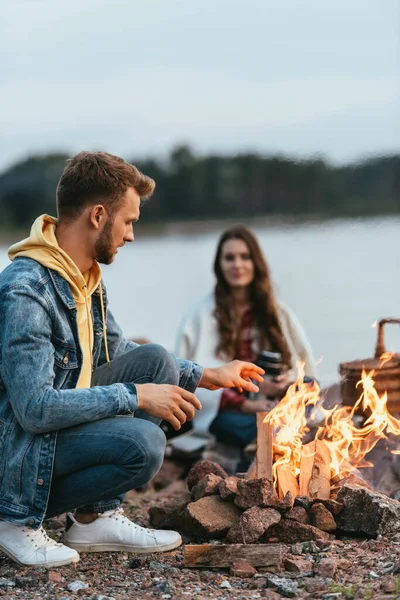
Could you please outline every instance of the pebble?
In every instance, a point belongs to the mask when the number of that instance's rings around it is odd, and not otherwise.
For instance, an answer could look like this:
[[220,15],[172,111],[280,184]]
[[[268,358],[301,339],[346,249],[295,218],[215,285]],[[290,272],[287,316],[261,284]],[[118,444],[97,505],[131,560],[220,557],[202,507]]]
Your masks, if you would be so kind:
[[224,580],[220,585],[219,587],[225,589],[231,589],[232,587],[230,583],[228,582],[230,581]]
[[321,600],[333,600],[343,598],[343,596],[341,592],[337,592],[333,593],[329,593],[324,595]]
[[379,575],[375,572],[371,570],[369,573],[369,577],[372,579],[378,579],[379,577]]
[[26,576],[28,577],[15,577],[15,585],[20,588],[26,588],[31,587],[37,584],[37,579],[38,578]]
[[13,580],[2,578],[0,578],[0,588],[2,588],[15,587],[15,583]]
[[76,592],[82,589],[85,589],[89,587],[89,585],[80,580],[76,580],[76,581],[69,583],[66,587],[68,591]]
[[314,541],[309,541],[307,542],[299,542],[295,544],[292,545],[291,550],[292,554],[296,555],[309,554],[319,553],[320,549]]
[[268,587],[275,589],[279,593],[286,597],[290,597],[295,598],[297,595],[297,590],[298,586],[296,582],[274,575],[267,576]]
[[159,583],[155,586],[153,586],[163,594],[168,594],[172,596],[172,595],[176,593],[176,589],[173,583],[167,580],[164,580]]

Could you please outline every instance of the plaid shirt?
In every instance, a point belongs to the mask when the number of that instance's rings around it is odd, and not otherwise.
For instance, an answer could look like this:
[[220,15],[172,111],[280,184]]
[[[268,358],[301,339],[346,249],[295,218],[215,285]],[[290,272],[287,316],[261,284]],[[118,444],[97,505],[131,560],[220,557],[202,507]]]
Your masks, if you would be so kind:
[[[257,351],[255,348],[257,340],[256,336],[256,332],[254,328],[254,319],[251,310],[247,310],[242,316],[240,326],[240,335],[239,346],[236,353],[235,359],[246,361],[255,362],[257,355]],[[219,410],[220,412],[229,411],[240,411],[242,404],[246,398],[245,396],[234,389],[230,388],[224,390],[221,397]]]

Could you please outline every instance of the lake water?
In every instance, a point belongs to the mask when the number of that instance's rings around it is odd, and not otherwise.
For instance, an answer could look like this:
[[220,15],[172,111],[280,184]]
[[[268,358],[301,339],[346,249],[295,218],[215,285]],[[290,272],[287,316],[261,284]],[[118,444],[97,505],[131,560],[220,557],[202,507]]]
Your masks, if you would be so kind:
[[[271,267],[279,298],[295,312],[307,332],[316,358],[321,360],[318,370],[322,384],[326,385],[338,380],[338,364],[343,361],[373,356],[376,332],[371,326],[373,322],[383,317],[400,317],[400,218],[388,218],[361,220],[339,220],[327,222],[286,226],[281,225],[254,227]],[[178,325],[182,315],[192,302],[212,289],[213,284],[212,265],[217,239],[222,228],[211,230],[205,223],[203,233],[189,231],[164,233],[156,237],[141,235],[140,224],[136,228],[136,243],[124,247],[119,253],[114,264],[104,268],[104,277],[108,290],[112,310],[128,336],[146,337],[173,349]],[[400,328],[391,325],[386,336],[388,350],[400,350]],[[6,248],[0,249],[0,270],[8,263]]]

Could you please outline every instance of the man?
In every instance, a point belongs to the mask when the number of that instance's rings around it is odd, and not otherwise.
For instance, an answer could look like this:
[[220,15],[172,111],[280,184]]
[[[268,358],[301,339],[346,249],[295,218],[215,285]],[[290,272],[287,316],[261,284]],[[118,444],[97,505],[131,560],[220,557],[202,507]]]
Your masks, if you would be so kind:
[[[255,391],[257,387],[251,380],[261,381],[262,370],[252,364],[235,361],[219,368],[203,368],[192,362],[176,359],[162,347],[154,344],[138,345],[125,339],[107,306],[106,292],[102,284],[99,263],[112,264],[119,247],[134,240],[132,224],[139,220],[140,201],[151,196],[155,186],[154,181],[120,158],[104,153],[83,152],[68,161],[57,187],[57,220],[47,215],[40,216],[32,226],[30,237],[9,249],[11,263],[0,276],[0,549],[19,564],[53,567],[79,561],[78,551],[109,551],[160,552],[180,546],[181,538],[177,532],[149,530],[136,525],[123,515],[121,504],[124,493],[151,480],[162,464],[166,439],[158,424],[166,418],[177,430],[202,407],[193,392],[198,386],[210,389],[233,387]],[[47,536],[42,525],[43,519],[68,512],[64,544],[57,544]]]

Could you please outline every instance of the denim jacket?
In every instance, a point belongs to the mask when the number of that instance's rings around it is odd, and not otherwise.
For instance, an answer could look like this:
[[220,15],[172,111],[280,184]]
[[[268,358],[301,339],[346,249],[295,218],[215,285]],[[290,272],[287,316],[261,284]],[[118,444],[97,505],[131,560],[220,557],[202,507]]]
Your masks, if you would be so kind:
[[[0,275],[0,518],[38,528],[45,515],[50,490],[57,435],[57,430],[100,419],[134,412],[139,407],[134,383],[120,383],[83,389],[76,388],[82,362],[76,318],[77,311],[69,285],[58,273],[43,266],[32,258],[17,258]],[[126,340],[107,306],[106,292],[102,285],[106,314],[107,336],[110,360],[136,347],[134,343]],[[93,353],[93,369],[106,362],[99,289],[92,295],[92,312],[94,336]],[[180,370],[180,386],[192,392],[197,388],[203,369],[195,363],[178,359]]]

